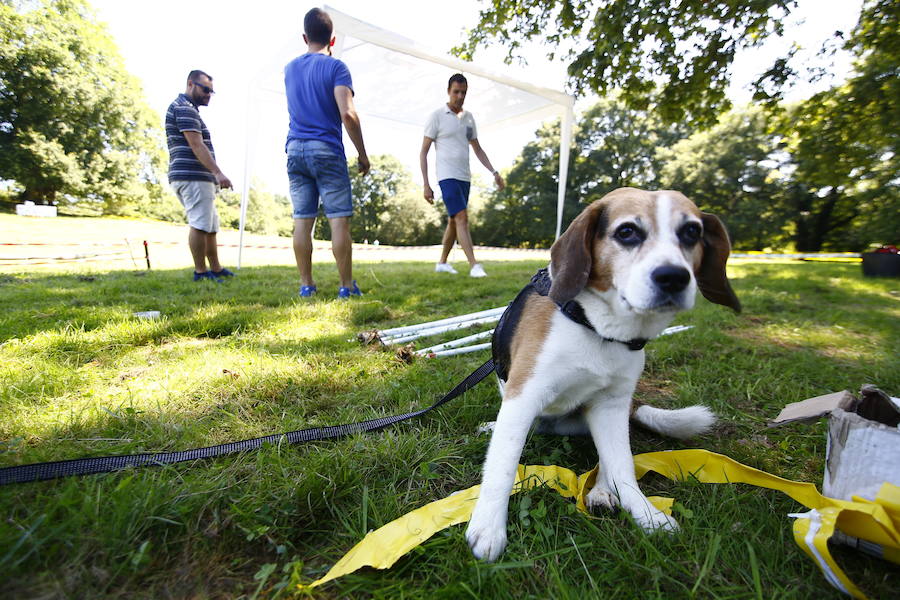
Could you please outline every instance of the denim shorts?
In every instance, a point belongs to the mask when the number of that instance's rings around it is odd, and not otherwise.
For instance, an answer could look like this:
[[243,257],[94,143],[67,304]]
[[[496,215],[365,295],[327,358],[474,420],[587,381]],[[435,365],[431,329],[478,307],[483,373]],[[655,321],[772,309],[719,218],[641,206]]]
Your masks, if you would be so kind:
[[470,189],[470,182],[451,178],[438,181],[442,194],[442,198],[449,216],[452,217],[456,214],[467,208]]
[[346,159],[342,156],[330,145],[317,140],[291,140],[287,147],[287,166],[294,219],[317,218],[320,200],[327,218],[350,217],[353,213],[350,181]]
[[215,233],[219,231],[220,222],[215,205],[216,185],[209,181],[177,180],[170,183],[177,196],[184,207],[188,222],[192,228],[209,233]]

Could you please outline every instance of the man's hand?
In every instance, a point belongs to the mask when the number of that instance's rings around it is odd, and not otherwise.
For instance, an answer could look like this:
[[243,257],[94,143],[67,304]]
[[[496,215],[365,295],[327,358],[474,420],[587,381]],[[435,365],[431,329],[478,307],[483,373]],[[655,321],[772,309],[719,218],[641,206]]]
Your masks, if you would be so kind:
[[494,177],[495,184],[497,185],[498,189],[499,190],[503,190],[505,187],[505,182],[503,178],[500,174],[499,172],[495,172]]
[[370,163],[366,155],[362,155],[358,157],[358,170],[360,174],[364,176],[369,172],[370,168]]
[[434,194],[432,189],[429,184],[425,184],[424,189],[424,193],[423,195],[425,200],[430,204],[434,204]]
[[221,172],[215,174],[217,186],[221,189],[233,189],[233,185],[229,178]]
[[213,174],[217,184],[220,189],[233,189],[231,181],[220,170],[215,160],[203,141],[202,134],[197,131],[189,130],[182,132],[185,138],[198,161]]

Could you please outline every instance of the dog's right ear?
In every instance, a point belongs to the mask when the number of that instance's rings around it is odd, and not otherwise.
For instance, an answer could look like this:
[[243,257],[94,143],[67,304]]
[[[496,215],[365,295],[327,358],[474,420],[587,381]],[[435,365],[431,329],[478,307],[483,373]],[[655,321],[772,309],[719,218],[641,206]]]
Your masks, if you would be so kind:
[[593,260],[593,243],[599,229],[606,229],[605,203],[598,199],[578,215],[551,248],[550,268],[552,283],[549,295],[556,303],[562,305],[575,297],[587,284],[591,272]]

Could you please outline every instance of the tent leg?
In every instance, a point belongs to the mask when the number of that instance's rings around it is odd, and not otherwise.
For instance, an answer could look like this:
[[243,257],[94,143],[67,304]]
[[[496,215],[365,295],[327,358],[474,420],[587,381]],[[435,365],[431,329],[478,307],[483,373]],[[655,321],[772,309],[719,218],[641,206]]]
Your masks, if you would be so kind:
[[238,247],[237,268],[240,269],[242,265],[242,259],[243,241],[245,226],[246,213],[249,200],[250,180],[250,170],[251,157],[255,148],[256,136],[255,132],[259,128],[254,126],[257,122],[258,114],[252,110],[254,103],[252,83],[250,88],[248,88],[247,103],[247,117],[245,121],[247,129],[244,164],[243,181],[241,197],[241,202],[239,226],[239,240]]
[[562,116],[560,140],[560,154],[557,215],[557,222],[555,235],[555,239],[560,238],[563,217],[563,213],[568,172],[570,150],[574,117],[573,111],[572,107],[566,107]]

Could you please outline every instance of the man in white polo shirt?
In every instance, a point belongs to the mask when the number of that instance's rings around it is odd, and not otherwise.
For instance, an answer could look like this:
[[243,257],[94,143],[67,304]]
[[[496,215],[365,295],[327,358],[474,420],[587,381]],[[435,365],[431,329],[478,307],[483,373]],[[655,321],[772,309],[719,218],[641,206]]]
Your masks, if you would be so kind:
[[434,193],[429,184],[427,158],[431,144],[435,143],[437,177],[449,218],[444,235],[441,257],[435,268],[436,272],[458,273],[447,261],[454,242],[458,240],[470,264],[470,277],[486,277],[486,272],[474,257],[473,244],[469,229],[467,210],[471,177],[469,166],[469,145],[473,148],[477,158],[494,175],[494,180],[499,189],[503,189],[505,185],[503,178],[493,167],[477,138],[477,130],[472,114],[462,109],[467,91],[467,79],[459,73],[452,75],[448,83],[448,102],[430,115],[425,127],[423,144],[420,153],[420,163],[424,184],[424,198],[433,205]]

